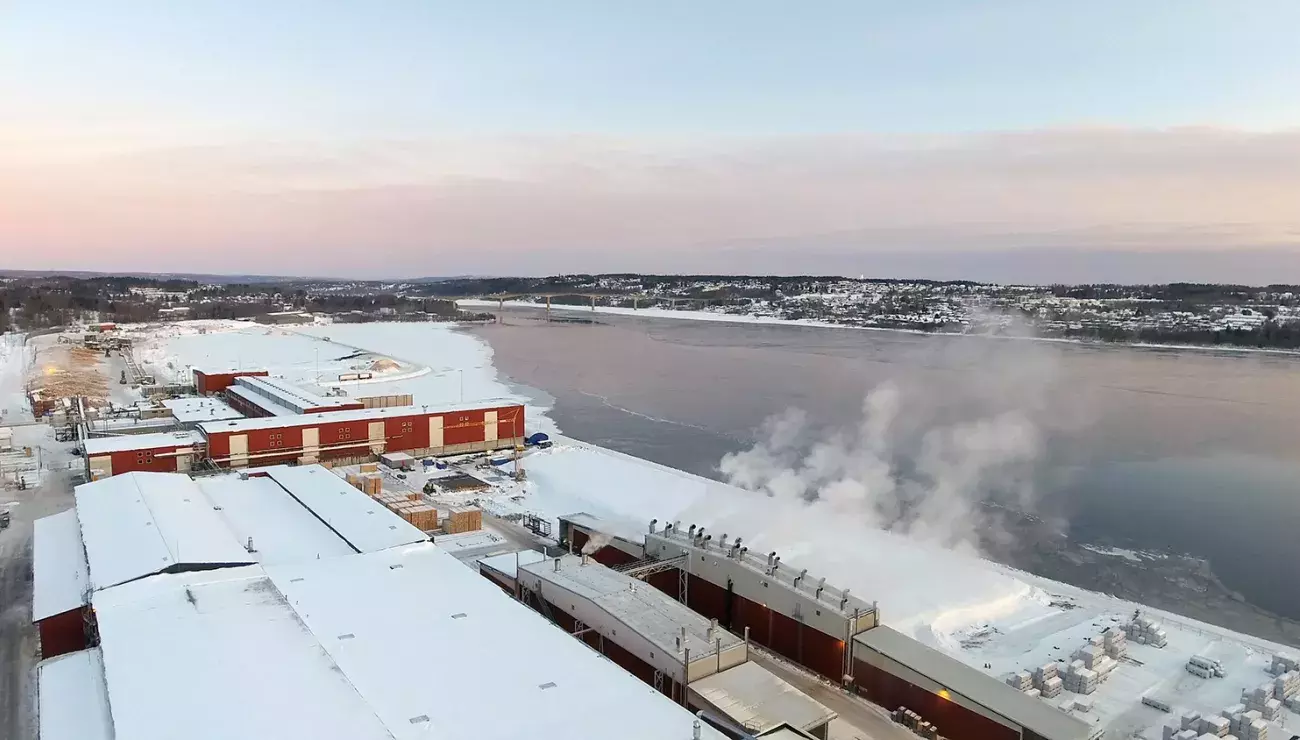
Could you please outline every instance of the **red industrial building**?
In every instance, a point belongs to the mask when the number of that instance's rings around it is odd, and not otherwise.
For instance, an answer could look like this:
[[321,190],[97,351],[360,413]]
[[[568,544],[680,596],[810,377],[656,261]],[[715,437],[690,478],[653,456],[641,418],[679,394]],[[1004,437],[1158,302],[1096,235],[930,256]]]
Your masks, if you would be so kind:
[[735,634],[747,633],[748,639],[838,684],[848,685],[857,693],[890,710],[906,707],[934,726],[939,736],[956,740],[1092,740],[1101,731],[913,639],[881,625],[876,606],[781,562],[777,553],[751,553],[738,537],[732,541],[692,526],[684,530],[678,522],[657,531],[653,521],[645,534],[638,536],[582,513],[560,518],[560,544],[575,552],[583,549],[597,533],[609,542],[591,557],[626,573],[644,572],[643,580]]
[[38,630],[42,656],[48,658],[84,649],[88,646],[87,628],[91,615],[85,596],[89,579],[85,551],[82,545],[77,513],[75,508],[35,520],[33,538],[33,572],[39,575],[57,573],[60,588],[44,588],[44,580],[33,590],[32,619]]
[[195,368],[193,372],[195,390],[200,395],[211,395],[224,390],[234,384],[236,379],[240,377],[265,377],[270,374],[265,370],[243,370],[205,371]]
[[195,460],[201,459],[204,447],[204,438],[198,431],[185,431],[89,438],[84,441],[87,480],[96,480],[128,472],[138,471],[149,472],[188,472]]
[[294,462],[306,464],[324,461],[362,460],[387,452],[406,452],[418,456],[441,456],[515,448],[524,441],[524,409],[522,405],[497,402],[454,410],[431,411],[415,406],[364,409],[291,416],[282,416],[202,423],[198,428],[205,438],[207,457],[221,467],[259,466]]

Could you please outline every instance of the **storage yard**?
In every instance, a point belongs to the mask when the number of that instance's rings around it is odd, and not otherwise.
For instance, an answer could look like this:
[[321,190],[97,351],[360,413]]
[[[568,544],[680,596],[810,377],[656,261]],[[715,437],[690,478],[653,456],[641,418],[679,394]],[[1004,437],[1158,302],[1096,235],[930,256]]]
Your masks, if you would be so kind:
[[[138,332],[122,326],[145,370],[173,389],[174,398],[139,401],[95,414],[71,440],[55,445],[55,433],[91,414],[74,410],[40,433],[47,451],[78,445],[86,470],[73,508],[35,524],[33,622],[41,643],[42,738],[313,735],[327,737],[519,736],[585,729],[601,737],[691,737],[704,710],[698,737],[900,737],[1190,740],[1205,735],[1278,740],[1298,723],[1300,668],[1290,649],[864,528],[813,505],[779,509],[735,488],[562,437],[539,408],[497,380],[478,340],[438,326],[305,327],[334,341],[231,322],[191,322]],[[409,639],[415,634],[442,661],[493,670],[412,669]],[[481,699],[488,688],[511,712],[451,712]],[[161,427],[164,431],[132,435],[93,429],[92,421]],[[849,723],[863,714],[893,719],[869,732]],[[234,701],[250,709],[236,717],[212,709]]]

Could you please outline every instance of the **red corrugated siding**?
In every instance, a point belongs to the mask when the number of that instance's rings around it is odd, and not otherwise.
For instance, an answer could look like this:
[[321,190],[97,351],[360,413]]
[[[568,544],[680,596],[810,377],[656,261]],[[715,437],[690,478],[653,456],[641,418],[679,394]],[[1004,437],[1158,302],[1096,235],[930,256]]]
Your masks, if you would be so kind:
[[952,702],[858,659],[855,663],[855,682],[858,692],[890,711],[905,706],[936,726],[941,735],[952,740],[1019,740],[1021,733]]
[[215,373],[209,374],[195,368],[193,372],[196,391],[199,395],[209,395],[225,389],[232,385],[236,377],[265,377],[269,375],[268,371],[262,370],[239,371],[224,373]]
[[[718,620],[720,625],[737,635],[742,635],[748,626],[751,640],[837,683],[842,680],[844,644],[841,640],[733,593],[728,597],[727,590],[700,577],[688,576],[687,605],[701,615]],[[680,590],[679,570],[672,569],[648,579],[650,584],[677,599]]]
[[174,472],[178,471],[177,460],[173,453],[180,447],[163,447],[144,450],[136,450],[110,453],[113,475],[131,472],[140,471],[151,472]]
[[207,442],[208,457],[215,459],[220,459],[229,456],[229,444],[230,432],[212,432],[204,435]]
[[56,615],[37,622],[38,632],[40,637],[42,657],[47,659],[86,648],[85,630],[82,609],[76,609]]
[[[407,451],[429,447],[429,419],[435,416],[444,417],[444,445],[464,444],[484,441],[483,410],[474,411],[421,413],[333,423],[326,418],[285,417],[286,423],[281,427],[240,431],[215,431],[207,434],[209,456],[218,461],[229,456],[229,436],[234,433],[247,434],[250,464],[258,465],[295,459],[302,454],[302,429],[315,427],[319,430],[320,458],[325,459],[353,456],[367,452],[371,421],[383,421],[386,451]],[[523,437],[523,406],[498,408],[498,440]],[[281,448],[287,450],[284,456],[255,457]],[[342,446],[340,450],[323,449]]]
[[[610,638],[603,638],[597,633],[592,631],[576,637],[614,662],[653,688],[655,668],[619,645]],[[577,621],[562,609],[548,601],[549,610],[555,624],[569,633],[576,631]],[[678,686],[675,681],[664,678],[660,691],[675,701],[680,701]]]

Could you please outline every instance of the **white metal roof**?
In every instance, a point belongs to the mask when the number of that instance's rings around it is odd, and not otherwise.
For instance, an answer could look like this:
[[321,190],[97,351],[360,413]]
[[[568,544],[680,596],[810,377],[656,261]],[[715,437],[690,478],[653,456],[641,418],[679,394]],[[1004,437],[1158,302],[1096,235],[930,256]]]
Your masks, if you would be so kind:
[[203,423],[198,426],[206,433],[233,432],[237,433],[259,429],[273,429],[292,426],[313,426],[323,423],[351,422],[417,415],[427,413],[454,413],[458,411],[467,411],[513,407],[524,408],[515,400],[500,399],[491,401],[471,402],[449,406],[443,405],[418,405],[322,412],[303,415],[253,418],[220,422]]
[[544,553],[530,549],[521,551],[499,554],[481,558],[477,560],[480,566],[493,570],[513,579],[517,577],[517,570],[519,566],[540,562],[547,559]]
[[[316,740],[391,740],[393,736],[318,642],[323,636],[314,635],[259,566],[203,572],[161,575],[101,591],[94,598],[116,738],[135,740],[228,740],[232,738],[312,738]],[[390,659],[423,668],[407,651],[396,651]],[[352,594],[338,593],[339,600],[352,599]],[[407,677],[414,687],[418,676]]]
[[714,630],[714,639],[707,637],[712,622],[656,588],[592,561],[585,565],[579,556],[567,555],[560,558],[560,569],[556,571],[553,560],[520,566],[519,570],[523,571],[590,601],[655,644],[666,653],[677,652],[676,640],[685,628],[686,634],[681,647],[697,657],[716,651],[715,639],[721,638],[723,651],[744,641],[724,629]]
[[[494,740],[570,735],[576,727],[589,737],[643,740],[690,738],[694,717],[658,692],[514,600],[448,554],[427,543],[335,560],[268,567],[267,572],[351,683],[398,739],[467,738]],[[705,726],[701,736],[713,740],[723,736]]]
[[479,558],[517,549],[515,545],[503,535],[490,529],[482,529],[458,534],[434,535],[432,539],[436,546],[464,562],[473,562]]
[[184,398],[162,400],[162,405],[170,410],[179,423],[191,423],[242,418],[242,414],[232,408],[223,401],[215,397],[190,397]]
[[192,566],[206,567],[253,562],[254,558],[235,540],[225,523],[204,494],[189,477],[181,474],[131,472],[76,487],[76,507],[93,587],[98,590],[175,567]]
[[837,714],[761,666],[751,661],[697,680],[688,687],[731,720],[755,733],[763,733],[786,723],[805,732],[826,723],[835,718]]
[[105,684],[101,651],[97,648],[64,654],[38,663],[39,736],[41,740],[114,740],[114,731]]
[[250,477],[245,480],[236,475],[223,475],[199,479],[195,481],[215,506],[220,507],[220,515],[229,527],[237,542],[247,545],[251,537],[254,550],[249,556],[261,563],[270,564],[355,554],[355,549],[273,480],[263,477]]
[[318,465],[296,467],[278,466],[260,469],[297,501],[358,552],[368,552],[428,540],[423,532],[326,469]]
[[602,533],[623,539],[644,551],[644,537],[648,530],[646,525],[629,519],[617,517],[597,517],[585,512],[562,515],[559,519],[565,520],[589,530]]
[[300,414],[300,412],[277,403],[273,400],[254,392],[249,388],[231,384],[225,391],[229,395],[235,396],[271,415],[270,418],[275,418],[295,416]]
[[251,389],[260,396],[290,408],[295,404],[305,407],[335,407],[346,404],[357,403],[352,399],[323,396],[279,379],[262,376],[244,376],[235,379],[235,387],[242,386]]
[[195,431],[183,431],[179,432],[168,432],[89,438],[84,441],[84,448],[87,456],[94,456],[118,452],[188,446],[203,443],[205,439]]
[[35,520],[33,538],[33,589],[32,620],[37,621],[78,608],[86,604],[89,575],[76,508]]

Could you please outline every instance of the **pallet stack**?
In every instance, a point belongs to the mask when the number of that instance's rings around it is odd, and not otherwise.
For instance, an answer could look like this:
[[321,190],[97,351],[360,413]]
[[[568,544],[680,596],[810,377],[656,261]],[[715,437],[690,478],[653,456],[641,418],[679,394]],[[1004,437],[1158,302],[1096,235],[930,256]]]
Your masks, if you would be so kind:
[[448,515],[443,527],[447,533],[452,534],[482,530],[482,510],[475,506],[453,506],[448,508]]
[[1112,626],[1103,633],[1103,645],[1106,655],[1113,659],[1118,660],[1124,657],[1127,652],[1127,640],[1125,631],[1118,627]]
[[1139,617],[1124,627],[1127,638],[1137,643],[1159,648],[1167,646],[1167,634],[1160,623],[1151,620],[1145,617]]

